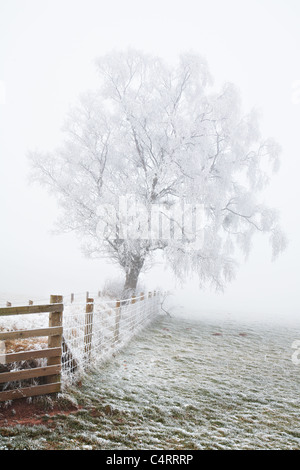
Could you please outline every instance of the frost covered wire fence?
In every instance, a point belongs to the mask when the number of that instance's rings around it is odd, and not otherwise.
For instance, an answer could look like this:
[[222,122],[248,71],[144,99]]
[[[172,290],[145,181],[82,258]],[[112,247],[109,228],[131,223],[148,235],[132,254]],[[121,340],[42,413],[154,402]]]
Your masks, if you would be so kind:
[[160,311],[160,300],[161,294],[157,292],[149,292],[148,295],[141,294],[136,297],[116,301],[104,300],[100,298],[87,298],[83,301],[76,302],[72,296],[70,303],[65,304],[63,324],[63,353],[62,358],[63,374],[65,378],[72,372],[82,371],[93,365],[106,361],[122,348],[138,333],[157,317]]

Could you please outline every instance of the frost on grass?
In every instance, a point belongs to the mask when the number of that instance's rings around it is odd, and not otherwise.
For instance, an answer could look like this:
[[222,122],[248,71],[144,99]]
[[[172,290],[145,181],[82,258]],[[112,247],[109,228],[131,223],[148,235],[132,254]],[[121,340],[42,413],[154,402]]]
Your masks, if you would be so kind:
[[[161,317],[110,361],[93,370],[84,380],[81,388],[73,390],[76,400],[83,408],[78,416],[57,417],[53,422],[50,435],[40,428],[40,437],[45,437],[49,448],[79,448],[90,445],[94,449],[300,449],[299,410],[299,367],[292,362],[292,343],[300,334],[300,328],[275,325],[214,319],[202,321]],[[28,430],[19,428],[12,437],[1,436],[0,443],[2,447],[9,443],[15,448],[22,439],[22,445],[29,445]],[[40,442],[37,446],[46,448],[46,444]],[[221,331],[222,337],[214,334]]]

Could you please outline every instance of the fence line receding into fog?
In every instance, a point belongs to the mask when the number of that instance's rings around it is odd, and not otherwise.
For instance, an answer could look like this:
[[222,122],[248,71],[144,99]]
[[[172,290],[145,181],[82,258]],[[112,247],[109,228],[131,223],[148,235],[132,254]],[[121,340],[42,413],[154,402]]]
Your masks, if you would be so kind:
[[[154,291],[127,299],[117,300],[108,300],[102,297],[100,292],[93,298],[86,292],[84,299],[76,300],[73,293],[67,302],[62,296],[52,296],[48,305],[34,305],[31,300],[27,306],[14,307],[10,305],[4,308],[0,308],[0,318],[11,318],[18,315],[17,321],[10,323],[7,319],[4,327],[0,325],[0,340],[2,340],[2,351],[0,351],[0,363],[4,372],[0,372],[0,383],[7,382],[1,387],[0,401],[37,395],[40,389],[41,394],[51,393],[51,384],[54,392],[60,391],[60,383],[66,383],[79,375],[91,366],[97,366],[111,358],[158,316],[161,311],[161,293]],[[19,341],[17,355],[14,349],[7,351],[6,342],[9,338],[11,347],[11,341],[15,339]],[[45,321],[45,312],[50,312],[47,328],[36,329],[36,326],[45,326],[40,322]],[[39,336],[39,343],[26,342],[29,337]],[[23,377],[27,379],[35,378],[34,382],[28,386],[28,380],[24,388]],[[39,377],[49,376],[45,386],[41,386],[45,377],[38,383]],[[13,371],[6,366],[14,361]],[[29,319],[32,315],[36,318],[30,323]],[[20,362],[26,356],[27,364]],[[20,346],[20,341],[25,343]],[[27,317],[21,320],[21,316]]]

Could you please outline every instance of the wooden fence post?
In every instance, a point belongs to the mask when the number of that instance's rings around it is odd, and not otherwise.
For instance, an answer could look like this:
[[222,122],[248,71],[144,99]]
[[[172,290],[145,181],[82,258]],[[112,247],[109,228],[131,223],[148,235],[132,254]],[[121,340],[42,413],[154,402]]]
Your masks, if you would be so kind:
[[120,331],[120,326],[121,308],[121,304],[120,300],[117,300],[116,303],[116,317],[115,326],[114,339],[114,343],[118,343],[120,338],[119,339]]
[[153,303],[152,298],[155,296],[152,294],[155,294],[151,291],[149,291],[148,294],[148,300],[151,299],[150,305],[149,308],[150,315],[152,315],[153,311]]
[[74,293],[71,293],[71,303],[75,302],[74,301]]
[[[48,348],[60,348],[60,355],[53,357],[48,358],[48,366],[55,365],[61,365],[62,361],[62,334],[54,336],[48,336]],[[63,312],[49,312],[49,327],[62,327]],[[60,374],[47,377],[47,383],[61,383],[61,372]],[[59,303],[63,303],[63,296],[51,295],[50,298],[50,303],[52,304]]]
[[94,301],[94,299],[90,298],[86,298],[86,308],[85,321],[84,348],[85,354],[86,354],[88,358],[90,358],[92,349],[92,345],[93,325]]
[[[142,319],[144,319],[145,315],[145,307],[141,305],[139,305],[139,317],[138,322]],[[145,297],[144,296],[144,292],[141,292],[140,295],[140,302],[144,301]]]
[[[131,330],[133,331],[135,327],[136,317],[136,309],[133,307],[132,306],[133,311],[132,312],[131,318],[132,322]],[[134,296],[133,295],[131,299],[131,303],[133,306],[136,302],[136,297]]]

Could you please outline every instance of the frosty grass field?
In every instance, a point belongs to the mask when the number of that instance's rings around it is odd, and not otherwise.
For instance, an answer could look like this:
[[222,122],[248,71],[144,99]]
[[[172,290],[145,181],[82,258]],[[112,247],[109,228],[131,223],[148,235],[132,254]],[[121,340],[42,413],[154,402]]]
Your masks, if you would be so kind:
[[198,320],[161,316],[119,354],[100,369],[94,370],[84,378],[81,387],[69,390],[68,396],[82,406],[79,412],[65,416],[49,417],[46,413],[42,425],[13,427],[0,429],[0,449],[197,449],[300,449],[299,397],[300,375],[300,365],[293,364],[291,344],[300,337],[300,328],[286,326],[224,320]]

